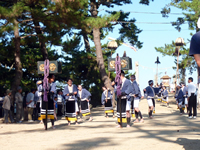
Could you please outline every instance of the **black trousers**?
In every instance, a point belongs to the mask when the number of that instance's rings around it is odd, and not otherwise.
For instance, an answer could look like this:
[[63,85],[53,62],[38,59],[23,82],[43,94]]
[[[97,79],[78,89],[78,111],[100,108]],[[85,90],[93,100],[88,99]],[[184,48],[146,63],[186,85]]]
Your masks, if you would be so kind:
[[38,120],[38,113],[37,108],[35,108],[33,109],[33,113],[32,117],[34,121]]
[[153,97],[152,100],[152,102],[155,110],[155,101]]
[[41,113],[40,108],[41,110],[40,106],[40,102],[38,102],[36,103],[36,107],[37,115],[36,113],[37,117],[40,117]]
[[[191,115],[196,116],[197,116],[197,99],[195,94],[194,96],[193,92],[189,98],[188,109],[189,107],[189,116],[193,116]],[[193,109],[193,113],[192,115],[192,111]]]
[[[53,127],[54,125],[54,119],[50,119],[52,124]],[[47,119],[43,119],[44,126],[45,124],[46,126],[46,123]]]
[[58,104],[57,107],[58,105],[58,110],[57,114],[58,116],[62,116],[63,115],[62,110],[62,104]]

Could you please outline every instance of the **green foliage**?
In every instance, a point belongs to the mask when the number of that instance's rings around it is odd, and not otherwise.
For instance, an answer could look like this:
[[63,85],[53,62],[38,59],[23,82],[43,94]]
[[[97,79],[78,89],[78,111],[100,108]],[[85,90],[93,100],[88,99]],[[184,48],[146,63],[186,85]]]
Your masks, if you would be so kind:
[[164,17],[168,17],[169,14],[170,16],[170,7],[175,7],[181,9],[183,12],[184,17],[178,17],[177,20],[172,23],[173,26],[179,31],[181,31],[181,25],[187,22],[188,24],[189,29],[192,30],[198,31],[197,26],[197,22],[199,17],[200,11],[199,6],[200,8],[200,1],[198,0],[172,0],[170,4],[166,5],[161,12],[162,13]]
[[[161,12],[163,15],[163,17],[167,17],[170,15],[170,11],[171,11],[170,7],[175,7],[181,9],[183,12],[184,17],[178,17],[176,21],[172,22],[172,26],[176,26],[174,27],[179,31],[181,31],[181,25],[183,25],[186,21],[188,24],[188,26],[190,30],[195,30],[197,33],[198,29],[197,26],[197,22],[199,17],[200,11],[199,6],[200,8],[200,1],[198,0],[172,0],[171,3],[166,5]],[[191,74],[196,68],[197,67],[195,61],[192,57],[188,56],[189,52],[189,49],[187,49],[184,47],[183,46],[180,50],[181,55],[182,53],[181,58],[182,58],[179,64],[180,73],[181,79],[183,82],[185,79],[185,71],[188,70],[189,70]],[[163,54],[163,56],[169,55],[167,56],[173,56],[173,54],[175,51],[175,44],[173,40],[172,44],[166,44],[165,47],[154,48],[157,49],[155,50]],[[176,63],[177,62],[175,58],[175,65]],[[176,69],[176,67],[173,68]]]
[[[43,57],[40,51],[39,45],[37,41],[36,37],[30,37],[25,39],[21,40],[21,59],[23,70],[23,76],[21,82],[21,86],[22,86],[24,90],[28,91],[32,88],[36,88],[36,81],[43,78],[42,76],[37,74],[37,61],[42,61]],[[14,68],[10,68],[14,66],[14,55],[13,57],[14,50],[14,46],[13,41],[8,42],[5,38],[0,44],[1,51],[0,58],[1,65],[0,68],[0,87],[4,87],[4,90],[8,88],[10,88],[14,78]],[[50,48],[48,48],[49,58],[51,60],[56,60],[60,57],[56,52],[55,50],[50,50]]]
[[[142,4],[149,5],[150,1],[150,0],[140,0],[141,5]],[[155,0],[152,0],[153,1]]]
[[[102,92],[101,88],[104,84],[100,76],[100,72],[97,66],[96,57],[96,48],[89,45],[91,51],[82,50],[81,35],[82,37],[84,33],[89,39],[93,40],[92,28],[99,28],[101,33],[99,38],[104,39],[110,31],[111,33],[116,25],[121,25],[119,32],[118,42],[126,40],[141,49],[142,45],[142,42],[138,41],[138,36],[141,31],[135,24],[129,24],[114,22],[117,21],[130,21],[134,22],[135,18],[129,19],[129,13],[122,13],[121,11],[115,12],[107,12],[108,14],[103,16],[99,15],[98,10],[99,6],[113,7],[117,5],[120,6],[126,4],[131,4],[131,0],[110,0],[109,2],[106,0],[92,1],[84,0],[75,0],[71,1],[65,0],[20,0],[15,2],[11,0],[4,1],[0,1],[0,17],[1,21],[0,26],[0,47],[1,51],[0,58],[0,88],[10,88],[14,78],[15,69],[13,64],[14,62],[14,39],[13,41],[14,20],[17,21],[21,38],[20,43],[21,59],[23,71],[23,76],[21,81],[21,85],[25,91],[35,88],[35,82],[38,80],[43,78],[43,76],[37,74],[37,61],[44,60],[41,51],[41,45],[39,39],[46,44],[48,52],[48,56],[50,60],[62,60],[62,74],[55,75],[59,83],[58,87],[62,88],[68,78],[72,78],[75,84],[82,84],[85,88],[89,89],[93,96],[93,105],[100,105],[100,97]],[[107,44],[101,44],[105,68],[107,74],[109,74],[107,60],[115,51],[107,48]],[[51,45],[62,46],[61,55],[58,55],[56,51],[51,49]],[[140,0],[139,2],[142,4],[148,5],[151,0]],[[114,72],[110,72],[110,78],[113,82],[115,76]],[[96,9],[96,16],[92,8],[92,3],[95,3]],[[70,37],[65,41],[63,43],[62,38],[65,36]],[[41,35],[36,32],[37,28],[41,31]],[[78,33],[74,33],[78,29]]]
[[[185,46],[182,47],[181,46],[179,51],[181,55],[179,57],[182,59],[180,60],[179,61],[179,65],[178,65],[180,70],[179,75],[181,76],[181,80],[184,81],[185,79],[185,71],[188,70],[189,70],[190,74],[192,74],[195,69],[196,71],[196,67],[195,60],[187,54],[189,54],[189,49],[185,48]],[[156,51],[161,53],[164,56],[171,56],[175,58],[175,65],[177,65],[177,58],[176,54],[174,57],[175,50],[176,48],[175,43],[176,42],[172,41],[172,44],[165,44],[165,46],[163,47],[155,47]],[[173,67],[173,69],[176,69],[176,67]]]

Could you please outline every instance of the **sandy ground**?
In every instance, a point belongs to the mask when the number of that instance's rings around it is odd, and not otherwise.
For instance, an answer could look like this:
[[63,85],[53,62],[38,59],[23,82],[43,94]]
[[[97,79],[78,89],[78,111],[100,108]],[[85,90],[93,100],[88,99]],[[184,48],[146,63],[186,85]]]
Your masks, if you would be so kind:
[[94,108],[92,110],[94,120],[91,122],[86,121],[78,125],[67,126],[67,121],[63,118],[55,122],[56,129],[54,130],[50,128],[52,124],[48,123],[49,128],[46,132],[43,128],[43,125],[36,123],[31,123],[25,122],[21,124],[0,124],[0,150],[9,150],[14,149],[27,150],[58,150],[97,150],[126,150],[130,149],[145,150],[170,150],[168,149],[177,150],[200,150],[200,116],[195,119],[188,119],[186,115],[180,116],[175,104],[170,104],[170,108],[166,108],[166,104],[156,103],[156,112],[152,120],[148,119],[148,107],[146,99],[145,99],[140,102],[140,108],[146,122],[142,123],[132,124],[131,128],[121,128],[123,129],[116,128],[116,118],[111,117],[107,118],[104,117],[104,112],[102,107]]

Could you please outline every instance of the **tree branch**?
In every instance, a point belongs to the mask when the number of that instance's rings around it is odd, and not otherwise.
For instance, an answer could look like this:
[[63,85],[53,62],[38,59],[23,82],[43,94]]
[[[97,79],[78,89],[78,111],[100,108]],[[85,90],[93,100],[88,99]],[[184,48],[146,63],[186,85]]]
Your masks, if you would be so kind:
[[21,23],[32,21],[34,19],[30,18],[32,19],[28,19],[21,21],[18,22]]
[[1,27],[3,27],[9,24],[9,22],[8,20],[5,24],[1,23]]
[[23,39],[27,37],[34,36],[38,36],[35,34],[28,34],[30,35],[26,35],[19,38]]

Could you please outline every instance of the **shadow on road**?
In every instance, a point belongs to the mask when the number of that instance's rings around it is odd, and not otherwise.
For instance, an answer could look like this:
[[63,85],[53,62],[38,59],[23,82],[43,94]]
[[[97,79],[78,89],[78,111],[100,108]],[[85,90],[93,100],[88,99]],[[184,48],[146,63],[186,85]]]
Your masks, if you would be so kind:
[[176,142],[177,143],[180,145],[183,145],[183,149],[186,150],[200,150],[200,140],[191,139],[183,138],[178,138]]
[[107,147],[115,145],[117,146],[117,143],[113,143],[109,138],[94,138],[96,139],[85,140],[81,140],[74,142],[76,143],[70,144],[65,144],[62,146],[66,147],[67,150],[90,150],[94,149],[98,147],[101,147],[103,150],[103,148],[107,148],[110,149]]
[[[120,144],[114,142],[109,138],[113,137],[119,141],[121,136],[125,136],[123,140],[129,140],[132,138],[136,138],[144,141],[149,139],[171,144],[177,144],[182,145],[184,149],[189,150],[196,150],[200,149],[200,141],[196,139],[191,139],[191,137],[199,137],[200,131],[200,120],[197,116],[197,119],[188,119],[186,115],[179,115],[179,110],[175,110],[170,113],[157,113],[154,115],[154,119],[147,119],[147,115],[145,118],[145,122],[143,123],[133,124],[131,128],[115,129],[117,119],[109,118],[102,119],[105,111],[101,108],[95,108],[92,112],[93,117],[95,118],[93,122],[81,123],[80,125],[76,125],[72,124],[71,126],[67,126],[67,121],[58,122],[58,124],[55,123],[56,127],[56,130],[48,129],[50,130],[46,131],[42,128],[43,125],[41,125],[41,128],[36,128],[33,130],[28,129],[28,130],[9,131],[3,132],[2,129],[0,135],[11,134],[16,134],[24,132],[27,133],[51,132],[53,133],[57,131],[62,131],[60,130],[67,131],[73,130],[76,132],[80,132],[76,130],[83,130],[88,131],[95,130],[91,133],[99,136],[88,140],[90,137],[90,135],[81,135],[86,136],[84,140],[79,140],[77,139],[72,142],[74,143],[68,143],[62,146],[67,147],[65,148],[70,150],[77,149],[86,150],[94,149],[99,146],[105,149],[105,148],[110,146]],[[102,117],[102,118],[98,120],[98,117]]]

